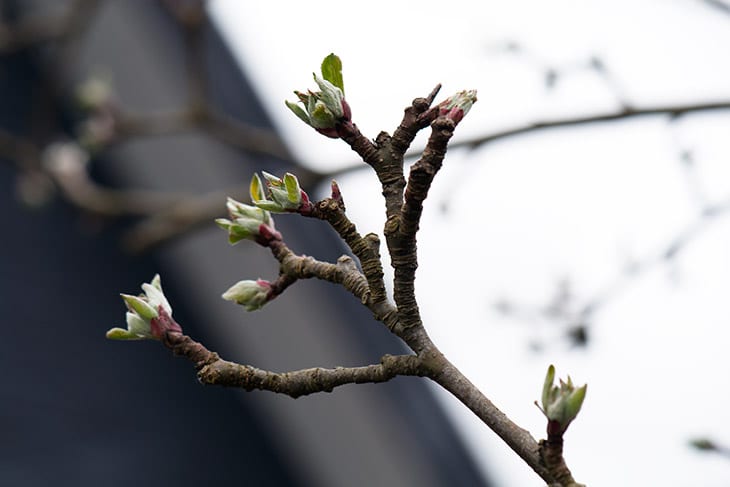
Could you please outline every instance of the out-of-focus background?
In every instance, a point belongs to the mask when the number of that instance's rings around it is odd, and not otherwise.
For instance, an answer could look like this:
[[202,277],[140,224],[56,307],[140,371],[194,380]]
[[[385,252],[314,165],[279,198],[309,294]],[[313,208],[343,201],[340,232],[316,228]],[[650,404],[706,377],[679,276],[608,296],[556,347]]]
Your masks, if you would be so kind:
[[[199,386],[189,363],[173,358],[156,343],[107,343],[102,333],[124,321],[119,292],[134,292],[158,271],[183,329],[227,358],[274,370],[369,363],[402,347],[345,293],[328,284],[303,281],[261,311],[251,314],[218,298],[237,279],[276,276],[274,259],[253,244],[230,247],[211,219],[224,214],[225,194],[243,197],[252,171],[295,172],[312,196],[335,177],[360,232],[381,231],[383,211],[376,180],[343,143],[324,138],[300,122],[282,104],[295,90],[314,88],[311,74],[330,51],[343,58],[345,87],[355,122],[368,137],[396,128],[404,107],[442,82],[441,98],[461,89],[478,89],[479,101],[461,124],[427,202],[419,236],[420,265],[416,285],[427,330],[447,355],[512,418],[541,438],[545,422],[535,406],[548,363],[589,387],[585,407],[566,435],[566,457],[577,479],[590,485],[726,485],[730,475],[728,411],[728,286],[730,111],[730,5],[719,0],[552,2],[420,2],[374,2],[358,8],[325,1],[308,9],[292,2],[39,0],[2,2],[0,30],[0,181],[3,186],[4,251],[0,260],[0,290],[6,345],[0,358],[10,378],[0,409],[0,480],[9,485],[196,485],[505,485],[540,485],[540,481],[503,443],[456,401],[423,381],[402,378],[383,385],[352,386],[296,401],[266,393],[244,393]],[[277,225],[294,251],[333,261],[345,250],[324,224],[280,216]],[[701,451],[689,445],[700,438],[715,450]]]

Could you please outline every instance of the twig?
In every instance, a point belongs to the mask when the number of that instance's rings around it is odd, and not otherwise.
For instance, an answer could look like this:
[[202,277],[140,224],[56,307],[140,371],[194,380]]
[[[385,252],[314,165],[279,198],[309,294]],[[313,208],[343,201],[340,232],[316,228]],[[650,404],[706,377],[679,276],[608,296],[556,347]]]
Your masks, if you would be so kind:
[[241,388],[247,390],[264,390],[287,395],[295,399],[302,396],[322,392],[331,392],[335,388],[346,384],[375,383],[387,382],[397,376],[423,376],[426,371],[416,355],[383,355],[380,363],[361,367],[312,368],[280,373],[259,369],[249,365],[244,365],[222,360],[217,354],[206,349],[203,345],[180,333],[167,332],[163,342],[174,354],[184,356],[195,363],[199,380],[205,384]]
[[456,140],[450,144],[450,148],[464,148],[475,149],[492,142],[507,138],[550,129],[615,121],[634,118],[653,116],[666,116],[673,119],[689,114],[707,111],[713,111],[730,110],[730,101],[721,100],[713,102],[666,105],[649,106],[642,108],[628,108],[613,112],[601,113],[585,116],[562,118],[533,122],[508,129],[482,135],[470,139]]
[[363,300],[364,304],[371,300],[373,304],[383,302],[387,299],[387,295],[383,278],[384,274],[378,248],[380,243],[377,234],[369,234],[364,238],[358,233],[355,225],[346,217],[340,196],[340,201],[330,198],[324,200],[315,205],[315,211],[311,216],[328,222],[348,246],[353,253],[359,260],[368,284],[370,295]]
[[341,285],[355,296],[363,304],[368,303],[370,291],[365,277],[357,268],[351,258],[342,255],[336,264],[320,261],[308,256],[301,256],[294,254],[281,240],[274,240],[268,245],[274,256],[280,263],[280,277],[286,277],[285,286],[273,286],[276,295],[280,294],[283,289],[298,279],[318,278],[318,279]]
[[422,325],[414,288],[415,274],[418,263],[416,249],[416,237],[423,208],[422,204],[427,196],[433,180],[441,165],[446,153],[446,147],[453,134],[456,123],[445,117],[440,117],[432,122],[432,133],[422,156],[411,168],[404,196],[404,202],[401,210],[398,228],[385,229],[394,273],[394,296],[403,326],[408,328]]
[[243,197],[242,188],[238,187],[214,191],[200,195],[193,195],[178,199],[167,206],[150,215],[145,219],[136,224],[126,232],[122,242],[124,247],[131,252],[138,253],[162,244],[198,226],[211,221],[214,217],[220,215],[227,196],[238,197]]

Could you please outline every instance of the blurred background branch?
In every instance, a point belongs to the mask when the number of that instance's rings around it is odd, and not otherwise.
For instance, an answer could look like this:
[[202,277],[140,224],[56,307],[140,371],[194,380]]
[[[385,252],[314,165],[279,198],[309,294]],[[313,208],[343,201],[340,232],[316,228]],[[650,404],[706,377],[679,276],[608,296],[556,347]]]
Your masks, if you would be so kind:
[[[221,111],[208,99],[208,69],[203,47],[206,41],[204,29],[209,22],[204,1],[163,1],[162,3],[179,23],[186,44],[187,105],[175,111],[152,113],[130,113],[115,97],[112,80],[91,78],[75,88],[71,86],[71,101],[79,106],[80,114],[73,134],[50,134],[35,140],[0,129],[0,157],[18,169],[18,194],[31,207],[49,203],[55,186],[66,201],[82,211],[106,217],[142,216],[143,220],[133,225],[123,240],[126,248],[138,252],[177,236],[221,214],[221,204],[227,194],[241,194],[240,190],[225,188],[200,196],[186,193],[164,192],[152,189],[108,188],[94,179],[91,167],[99,156],[136,138],[155,137],[200,132],[240,150],[274,157],[282,161],[292,161],[292,156],[272,131],[252,126]],[[99,1],[79,0],[69,4],[64,13],[52,15],[30,14],[21,15],[12,8],[14,2],[5,2],[0,45],[0,51],[8,53],[41,48],[62,51],[76,38],[91,21]],[[56,59],[47,77],[64,79],[66,66]],[[65,150],[46,150],[49,145],[65,139]],[[65,52],[65,62],[73,62],[73,56]],[[70,95],[58,93],[61,99]]]
[[723,13],[730,14],[730,4],[729,4],[722,0],[701,0],[704,4]]

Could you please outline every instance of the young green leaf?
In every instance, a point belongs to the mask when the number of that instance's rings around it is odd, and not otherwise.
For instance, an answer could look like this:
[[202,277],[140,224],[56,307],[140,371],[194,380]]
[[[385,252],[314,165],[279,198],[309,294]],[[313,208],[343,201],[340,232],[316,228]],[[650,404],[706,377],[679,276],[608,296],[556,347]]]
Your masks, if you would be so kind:
[[321,66],[322,77],[340,89],[344,95],[344,85],[342,73],[342,63],[339,57],[332,53],[325,57]]
[[146,301],[137,296],[121,294],[122,299],[124,300],[130,310],[135,312],[143,318],[149,320],[158,316],[157,310]]
[[295,103],[291,102],[285,100],[286,106],[299,118],[307,124],[311,126],[309,117],[305,111],[300,106]]
[[114,340],[138,340],[143,338],[127,330],[120,328],[116,327],[111,329],[106,332],[106,338]]
[[250,195],[252,202],[262,201],[266,199],[262,183],[257,173],[254,173],[251,180],[250,185]]
[[555,374],[555,367],[551,364],[548,369],[544,382],[543,390],[542,395],[542,400],[543,410],[546,411],[549,404],[553,399],[554,393],[552,393]]
[[287,194],[287,199],[292,203],[296,203],[298,204],[301,200],[301,190],[297,179],[294,175],[290,173],[286,173],[283,179],[285,186]]

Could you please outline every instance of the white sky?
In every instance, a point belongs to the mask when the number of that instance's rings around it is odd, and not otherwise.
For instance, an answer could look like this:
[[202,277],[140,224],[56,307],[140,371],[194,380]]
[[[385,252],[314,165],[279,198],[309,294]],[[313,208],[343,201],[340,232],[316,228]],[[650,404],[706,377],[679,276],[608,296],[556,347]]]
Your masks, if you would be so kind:
[[[532,134],[504,140],[474,152],[451,151],[427,201],[419,239],[420,265],[416,284],[427,329],[438,346],[516,422],[544,438],[544,420],[531,401],[538,398],[547,364],[554,363],[559,374],[590,385],[583,410],[566,435],[566,458],[577,479],[593,487],[622,485],[725,486],[730,478],[730,461],[688,450],[687,438],[704,434],[730,444],[730,353],[730,299],[730,227],[727,216],[710,225],[670,266],[662,265],[634,280],[596,316],[588,350],[571,349],[559,340],[557,329],[538,316],[520,322],[497,314],[490,305],[500,297],[537,306],[546,304],[558,280],[569,277],[580,300],[613,283],[627,259],[644,259],[661,251],[677,233],[696,218],[698,208],[678,157],[680,149],[693,149],[701,194],[715,203],[730,197],[730,114],[697,114],[670,126],[661,117]],[[574,67],[596,54],[606,63],[619,90],[636,106],[730,98],[730,15],[719,14],[696,0],[532,1],[369,2],[364,4],[322,1],[308,7],[298,2],[246,2],[214,0],[210,8],[242,58],[274,121],[307,165],[336,168],[356,161],[346,144],[324,138],[292,116],[282,100],[295,100],[291,90],[315,88],[310,75],[331,51],[343,58],[345,87],[355,122],[368,137],[396,128],[404,108],[415,96],[425,96],[438,81],[444,84],[440,99],[460,89],[477,88],[480,100],[457,130],[457,139],[544,118],[606,111],[618,106],[617,92],[589,70],[571,69],[552,92],[545,89],[540,66]],[[439,394],[476,450],[500,486],[541,485],[540,480],[470,412],[446,394]],[[381,230],[383,210],[375,177],[366,172],[339,179],[350,215],[362,233]],[[498,50],[508,40],[526,47],[530,56],[509,55]],[[531,352],[527,344],[537,336],[547,345],[542,353]],[[442,204],[448,205],[448,214],[437,211]]]

